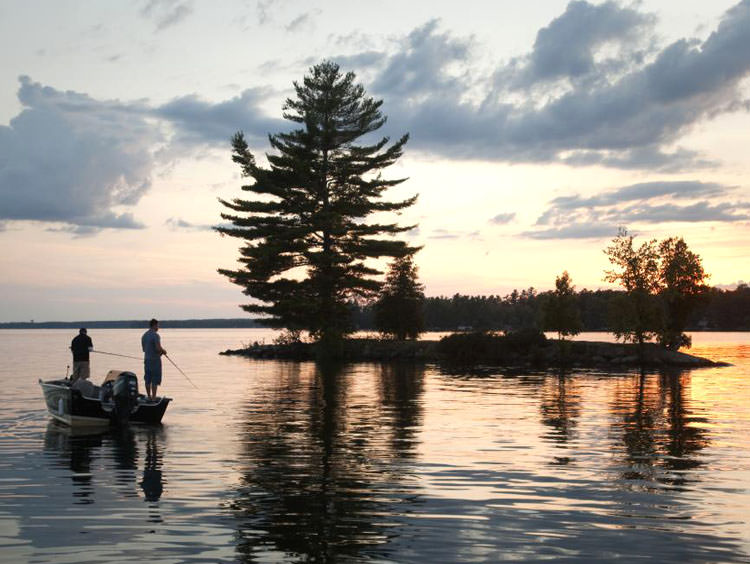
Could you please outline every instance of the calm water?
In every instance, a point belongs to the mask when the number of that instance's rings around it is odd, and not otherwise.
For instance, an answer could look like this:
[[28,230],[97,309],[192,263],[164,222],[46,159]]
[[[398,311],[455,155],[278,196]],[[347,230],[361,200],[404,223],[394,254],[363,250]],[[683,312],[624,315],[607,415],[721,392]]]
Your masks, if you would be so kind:
[[[442,371],[438,368],[361,364],[323,370],[310,363],[290,363],[223,357],[216,352],[270,336],[253,330],[162,330],[162,341],[173,359],[200,388],[195,389],[166,362],[163,392],[174,398],[161,427],[80,436],[52,422],[46,414],[37,380],[64,375],[74,330],[0,331],[0,374],[5,390],[0,405],[0,561],[40,563],[358,561],[393,562],[570,561],[749,562],[750,556],[750,336],[746,334],[694,335],[694,353],[735,363],[733,367],[658,374],[579,372],[564,378],[544,373],[511,374],[488,368],[471,373]],[[91,330],[96,349],[138,356],[140,330]],[[91,376],[97,382],[110,367],[143,372],[137,361],[94,355]]]

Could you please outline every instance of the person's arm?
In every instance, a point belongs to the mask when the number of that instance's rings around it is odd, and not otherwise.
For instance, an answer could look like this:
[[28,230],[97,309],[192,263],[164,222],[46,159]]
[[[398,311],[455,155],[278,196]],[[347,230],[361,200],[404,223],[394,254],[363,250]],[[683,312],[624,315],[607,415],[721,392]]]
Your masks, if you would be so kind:
[[88,341],[88,350],[89,352],[93,351],[93,342],[91,338],[89,336]]
[[161,346],[160,336],[156,333],[155,345],[156,343],[156,348],[160,355],[167,355],[167,351]]

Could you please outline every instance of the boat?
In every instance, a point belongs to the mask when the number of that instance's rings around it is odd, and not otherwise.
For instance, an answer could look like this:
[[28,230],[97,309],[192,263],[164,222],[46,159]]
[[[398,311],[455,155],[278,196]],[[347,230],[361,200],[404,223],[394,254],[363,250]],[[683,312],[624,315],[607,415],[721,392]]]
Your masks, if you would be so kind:
[[110,370],[101,386],[97,386],[87,380],[79,379],[71,382],[68,378],[44,381],[39,380],[49,414],[57,420],[72,427],[118,425],[125,425],[129,423],[152,424],[159,424],[171,400],[167,397],[158,397],[154,400],[150,400],[144,395],[138,393],[138,379],[134,373],[126,371]]

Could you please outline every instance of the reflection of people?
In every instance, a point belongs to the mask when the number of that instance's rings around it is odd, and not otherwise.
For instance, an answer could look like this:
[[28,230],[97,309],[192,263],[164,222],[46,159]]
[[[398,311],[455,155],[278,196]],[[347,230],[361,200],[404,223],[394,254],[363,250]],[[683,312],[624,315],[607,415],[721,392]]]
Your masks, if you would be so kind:
[[166,355],[167,351],[162,348],[158,333],[159,327],[157,319],[151,319],[149,325],[149,330],[144,333],[142,337],[142,349],[144,353],[144,369],[145,373],[144,377],[147,395],[149,399],[155,400],[157,388],[161,384],[162,374],[161,355]]
[[89,352],[93,349],[93,344],[91,339],[87,334],[86,328],[81,328],[78,335],[72,340],[70,347],[73,355],[73,371],[71,377],[71,382],[78,379],[87,380],[90,376]]
[[149,430],[146,446],[146,455],[143,474],[143,478],[140,484],[144,493],[145,500],[151,502],[158,501],[162,495],[163,489],[161,453],[157,445],[157,441],[154,430]]

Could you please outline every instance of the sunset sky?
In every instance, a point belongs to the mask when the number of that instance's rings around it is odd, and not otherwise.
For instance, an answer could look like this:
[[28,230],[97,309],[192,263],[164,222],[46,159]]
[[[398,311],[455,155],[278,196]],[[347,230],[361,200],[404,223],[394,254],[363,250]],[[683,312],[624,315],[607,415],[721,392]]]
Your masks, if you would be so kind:
[[530,2],[473,1],[381,2],[266,0],[148,0],[129,2],[5,0],[0,9],[0,321],[241,317],[245,296],[215,270],[236,265],[239,241],[218,236],[210,227],[220,222],[218,198],[240,197],[242,180],[230,158],[229,137],[242,129],[259,158],[268,150],[267,135],[291,128],[281,117],[281,104],[310,66],[328,58],[355,72],[370,95],[383,99],[387,135],[411,134],[404,158],[385,175],[410,178],[392,193],[392,200],[419,193],[419,201],[398,220],[420,226],[408,237],[425,248],[415,257],[427,295],[506,294],[514,288],[550,289],[560,272],[568,270],[577,289],[607,287],[602,279],[607,262],[602,250],[623,225],[640,239],[682,236],[702,258],[712,284],[729,287],[750,279],[750,159],[750,0],[603,2],[537,0]]

